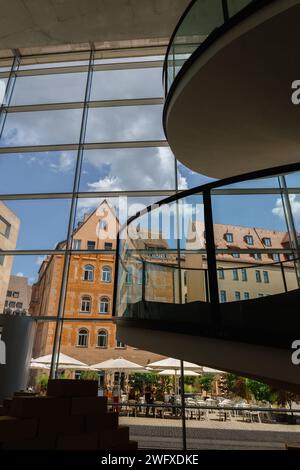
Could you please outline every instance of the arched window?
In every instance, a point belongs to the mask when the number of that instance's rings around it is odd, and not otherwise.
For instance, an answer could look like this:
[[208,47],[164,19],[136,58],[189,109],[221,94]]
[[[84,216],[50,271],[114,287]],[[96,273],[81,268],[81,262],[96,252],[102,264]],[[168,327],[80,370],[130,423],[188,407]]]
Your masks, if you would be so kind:
[[80,329],[78,333],[78,338],[77,345],[83,347],[87,347],[88,345],[88,330],[84,329]]
[[101,348],[106,348],[108,344],[108,335],[107,331],[103,329],[98,331],[97,342],[97,346]]
[[94,266],[90,265],[86,265],[84,268],[84,275],[83,279],[86,281],[90,281],[90,282],[94,280]]
[[104,282],[110,283],[112,275],[111,276],[112,271],[110,267],[109,266],[105,266],[102,268],[101,281]]
[[103,314],[108,314],[109,312],[109,305],[110,303],[109,298],[105,297],[101,297],[100,302],[100,313]]
[[133,281],[133,271],[132,266],[129,266],[127,267],[126,280],[125,279],[126,284],[127,284],[131,285]]
[[90,313],[91,311],[91,298],[88,296],[83,296],[81,300],[81,312],[86,313]]

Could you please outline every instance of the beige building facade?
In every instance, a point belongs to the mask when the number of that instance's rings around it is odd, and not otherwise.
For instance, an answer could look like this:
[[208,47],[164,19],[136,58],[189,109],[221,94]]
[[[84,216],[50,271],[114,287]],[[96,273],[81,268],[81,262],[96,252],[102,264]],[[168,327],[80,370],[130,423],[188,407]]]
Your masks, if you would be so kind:
[[9,256],[1,255],[1,250],[13,250],[16,248],[20,225],[20,220],[4,203],[0,201],[0,311],[2,314],[5,304],[6,296],[10,279],[11,271],[13,263],[13,256]]

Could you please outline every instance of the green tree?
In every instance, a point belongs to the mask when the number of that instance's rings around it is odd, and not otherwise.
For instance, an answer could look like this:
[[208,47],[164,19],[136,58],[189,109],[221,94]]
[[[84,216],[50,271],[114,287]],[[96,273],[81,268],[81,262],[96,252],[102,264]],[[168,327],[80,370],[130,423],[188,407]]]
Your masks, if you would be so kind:
[[199,382],[202,388],[207,392],[211,392],[214,380],[214,375],[210,374],[205,374],[205,373],[199,378]]
[[82,371],[80,375],[80,379],[85,380],[97,380],[98,382],[98,373],[96,371],[92,371],[86,370],[87,371]]
[[260,382],[252,379],[246,379],[246,386],[249,391],[257,401],[264,401],[273,402],[274,400],[274,393],[271,388],[271,387],[266,384]]
[[143,392],[145,386],[155,386],[159,385],[159,380],[160,380],[157,375],[158,374],[152,373],[143,374],[141,373],[135,373],[130,375],[129,380],[129,384],[134,387],[135,390],[140,390],[138,391]]

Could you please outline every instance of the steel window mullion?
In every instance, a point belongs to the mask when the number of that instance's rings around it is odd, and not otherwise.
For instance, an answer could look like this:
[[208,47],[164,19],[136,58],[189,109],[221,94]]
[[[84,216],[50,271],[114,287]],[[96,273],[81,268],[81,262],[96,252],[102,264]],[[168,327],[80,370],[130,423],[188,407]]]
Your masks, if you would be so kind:
[[[84,143],[83,146],[84,150],[103,149],[111,149],[134,148],[163,147],[169,147],[168,142],[165,140],[158,141],[157,139],[152,141],[130,141],[124,142],[120,141],[112,142],[106,142]],[[71,144],[62,144],[29,146],[7,147],[0,147],[0,154],[17,153],[47,152],[54,151],[59,151],[78,150],[78,143],[73,143]]]
[[[175,191],[171,189],[169,190],[133,190],[123,191],[81,192],[75,193],[75,195],[78,199],[89,198],[103,198],[108,196],[111,197],[127,196],[128,197],[149,197],[173,195]],[[67,193],[46,193],[8,194],[4,194],[0,195],[0,200],[26,200],[49,199],[64,199],[73,198],[73,192],[69,192]]]
[[[25,105],[13,106],[4,106],[6,112],[11,113],[34,112],[75,109],[80,109],[84,108],[84,102],[63,102],[59,103],[46,103]],[[156,98],[144,98],[130,99],[108,100],[97,100],[89,102],[89,108],[100,108],[130,106],[163,105],[163,99],[161,96]]]
[[[85,138],[88,110],[88,104],[90,97],[93,70],[92,68],[94,60],[94,50],[93,46],[90,52],[89,68],[86,85],[84,103],[78,147],[77,161],[74,178],[73,194],[71,204],[67,238],[66,243],[67,243],[63,268],[62,281],[59,298],[58,313],[58,318],[64,319],[67,288],[71,255],[73,236],[73,232],[75,224],[77,205],[76,193],[78,193],[81,173],[83,154],[83,145]],[[63,326],[63,321],[56,324],[53,346],[50,373],[50,377],[53,378],[57,376],[59,357],[62,334]]]
[[2,135],[6,120],[7,114],[7,108],[10,105],[16,79],[16,73],[19,67],[20,63],[20,59],[19,52],[15,51],[16,53],[12,65],[8,80],[6,87],[5,95],[3,101],[3,102],[0,108],[0,141],[2,136]]
[[[75,66],[69,65],[71,66],[37,68],[29,69],[19,69],[17,72],[17,77],[29,77],[48,75],[54,75],[76,73],[83,73],[88,72],[88,65],[81,65]],[[121,62],[102,64],[96,64],[92,67],[94,71],[101,71],[128,70],[149,68],[162,68],[163,64],[163,61],[148,61],[144,62]],[[4,78],[9,77],[9,72],[0,72],[0,78]]]

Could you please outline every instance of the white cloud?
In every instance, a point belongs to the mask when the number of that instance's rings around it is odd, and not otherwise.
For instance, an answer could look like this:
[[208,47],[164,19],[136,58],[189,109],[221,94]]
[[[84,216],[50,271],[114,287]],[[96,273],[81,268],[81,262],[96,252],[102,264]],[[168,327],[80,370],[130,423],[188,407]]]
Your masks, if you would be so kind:
[[[293,215],[295,219],[300,221],[300,200],[298,199],[296,194],[290,194],[289,197],[291,205]],[[284,219],[284,211],[281,197],[276,200],[276,202],[275,206],[272,210],[273,215],[277,216],[283,219]]]
[[[174,158],[171,150],[167,147],[160,147],[156,148],[130,149],[103,151],[86,151],[84,163],[92,165],[98,171],[102,169],[107,174],[96,181],[91,181],[87,184],[89,191],[113,191],[136,190],[167,190],[175,188],[174,168]],[[188,187],[186,178],[179,174],[179,184],[181,189],[185,189]],[[89,177],[92,178],[92,171]]]
[[50,168],[55,171],[60,172],[67,172],[73,169],[74,167],[75,162],[75,158],[76,158],[73,152],[62,152],[59,157],[58,162],[58,164],[54,163],[50,163]]
[[15,275],[18,277],[24,277],[24,273],[20,272],[19,272]]
[[0,80],[0,105],[2,104],[5,96],[6,86],[6,84],[4,80]]
[[36,265],[40,266],[43,262],[45,260],[46,256],[38,256],[35,262]]

